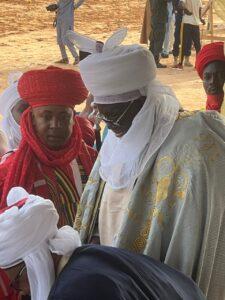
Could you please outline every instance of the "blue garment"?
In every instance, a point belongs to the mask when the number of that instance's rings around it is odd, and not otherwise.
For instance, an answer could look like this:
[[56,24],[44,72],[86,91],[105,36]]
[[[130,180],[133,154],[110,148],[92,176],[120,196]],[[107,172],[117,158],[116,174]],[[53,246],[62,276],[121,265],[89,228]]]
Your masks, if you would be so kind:
[[143,300],[147,299],[168,300],[203,300],[205,298],[193,281],[181,273],[164,264],[157,262],[149,257],[142,255],[138,255],[122,249],[93,245],[88,245],[76,249],[65,268],[56,280],[49,295],[49,300]]

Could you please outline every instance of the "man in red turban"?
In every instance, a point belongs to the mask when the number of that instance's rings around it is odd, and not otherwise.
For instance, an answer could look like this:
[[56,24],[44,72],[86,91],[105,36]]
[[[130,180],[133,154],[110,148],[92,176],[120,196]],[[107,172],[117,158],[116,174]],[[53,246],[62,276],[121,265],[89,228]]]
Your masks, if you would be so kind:
[[198,54],[196,60],[196,69],[200,77],[203,81],[203,85],[207,95],[206,110],[215,110],[220,112],[224,97],[223,87],[225,82],[225,63],[224,42],[216,42],[209,44],[205,45]]
[[26,189],[30,193],[36,194],[53,201],[58,211],[60,217],[59,221],[60,225],[72,225],[75,217],[78,203],[85,183],[91,170],[96,157],[96,152],[83,141],[81,131],[80,124],[82,124],[82,133],[86,130],[88,136],[90,129],[86,122],[80,123],[75,115],[74,106],[82,103],[86,98],[88,93],[78,72],[72,70],[68,70],[52,67],[42,70],[37,70],[29,71],[23,74],[18,83],[18,90],[22,99],[28,103],[30,107],[24,112],[20,124],[21,126],[22,138],[18,149],[5,160],[0,166],[0,193],[1,197],[0,208],[6,207],[6,198],[10,189],[15,186],[20,186]]

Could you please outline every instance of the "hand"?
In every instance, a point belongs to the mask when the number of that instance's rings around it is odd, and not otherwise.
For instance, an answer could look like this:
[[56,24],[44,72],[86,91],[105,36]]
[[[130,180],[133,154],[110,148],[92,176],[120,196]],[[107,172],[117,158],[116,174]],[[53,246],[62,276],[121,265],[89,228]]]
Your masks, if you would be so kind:
[[92,103],[94,99],[93,95],[89,94],[86,100],[86,104],[84,109],[83,110],[79,115],[81,117],[88,118],[91,113],[92,115],[93,110]]
[[202,19],[200,20],[203,25],[207,24],[206,23],[204,19]]
[[192,14],[189,10],[185,9],[184,8],[184,13],[189,16],[193,15]]
[[58,8],[57,4],[51,4],[47,6],[46,9],[48,11],[49,11],[53,12],[57,10]]

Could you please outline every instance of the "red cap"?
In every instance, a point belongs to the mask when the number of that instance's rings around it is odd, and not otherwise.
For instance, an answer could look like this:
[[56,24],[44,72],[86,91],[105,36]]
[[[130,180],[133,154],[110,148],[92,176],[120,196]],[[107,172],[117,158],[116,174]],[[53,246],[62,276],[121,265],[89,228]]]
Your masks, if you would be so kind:
[[23,74],[18,83],[18,91],[22,99],[28,103],[32,107],[37,107],[51,105],[62,105],[66,106],[73,107],[80,104],[87,98],[88,92],[82,80],[79,72],[73,70],[67,69],[63,69],[55,67],[49,67],[46,69],[29,71]]
[[225,63],[224,47],[224,43],[222,42],[217,42],[209,44],[208,44],[204,46],[198,54],[196,60],[196,64],[195,66],[200,78],[203,78],[203,72],[205,67],[210,63],[214,61],[224,61]]

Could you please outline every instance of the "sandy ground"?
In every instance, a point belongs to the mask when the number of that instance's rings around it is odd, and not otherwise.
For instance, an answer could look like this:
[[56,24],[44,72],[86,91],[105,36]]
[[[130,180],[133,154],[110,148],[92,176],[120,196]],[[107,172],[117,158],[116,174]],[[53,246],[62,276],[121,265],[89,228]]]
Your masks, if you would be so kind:
[[[23,0],[18,2],[14,0],[1,0],[0,11],[0,93],[7,85],[7,78],[10,73],[16,71],[23,71],[35,68],[42,68],[52,64],[61,57],[56,42],[56,33],[52,25],[54,15],[46,11],[45,6],[50,2],[41,0]],[[113,31],[121,27],[128,27],[129,31],[128,35],[125,41],[126,44],[139,42],[139,38],[145,3],[145,0],[120,1],[110,0],[87,0],[80,9],[76,11],[75,20],[76,31],[104,41]],[[185,109],[200,109],[204,107],[205,97],[201,82],[193,68],[186,68],[182,71],[172,69],[172,57],[163,61],[168,64],[168,69],[158,70],[158,78],[163,82],[171,86]],[[194,52],[191,59],[194,64]],[[73,68],[70,64],[68,67]]]

